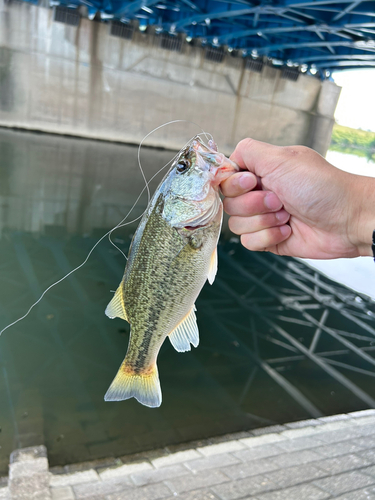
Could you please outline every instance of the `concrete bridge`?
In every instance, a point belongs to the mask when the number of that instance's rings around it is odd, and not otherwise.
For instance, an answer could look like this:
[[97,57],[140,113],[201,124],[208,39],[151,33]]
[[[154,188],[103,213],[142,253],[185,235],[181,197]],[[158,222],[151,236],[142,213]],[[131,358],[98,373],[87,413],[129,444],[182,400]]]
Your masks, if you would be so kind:
[[[77,26],[55,21],[56,14],[52,9],[21,2],[6,3],[0,0],[0,126],[13,127],[132,143],[137,143],[154,128],[167,121],[181,119],[194,122],[213,135],[221,150],[229,153],[238,141],[247,136],[281,145],[290,144],[305,144],[324,154],[329,144],[334,112],[341,89],[331,81],[319,79],[311,74],[296,73],[294,68],[287,66],[279,67],[271,61],[252,59],[235,56],[227,49],[219,59],[214,49],[177,37],[173,43],[168,37],[162,38],[155,29],[133,31],[130,39],[113,29],[113,25],[82,18]],[[148,144],[177,149],[200,129],[184,122],[163,129],[148,140]]]

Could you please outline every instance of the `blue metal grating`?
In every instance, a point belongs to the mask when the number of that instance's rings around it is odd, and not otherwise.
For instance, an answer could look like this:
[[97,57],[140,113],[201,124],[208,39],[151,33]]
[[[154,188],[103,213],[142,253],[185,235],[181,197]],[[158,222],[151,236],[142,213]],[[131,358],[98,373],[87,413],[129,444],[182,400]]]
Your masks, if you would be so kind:
[[230,52],[237,49],[237,55],[244,57],[250,56],[269,59],[281,65],[295,66],[325,78],[333,70],[351,68],[364,68],[375,67],[375,0],[279,0],[250,1],[244,0],[223,1],[219,0],[87,0],[58,0],[63,5],[75,6],[87,5],[90,20],[95,16],[103,20],[114,19],[127,23],[137,19],[140,30],[145,31],[150,26],[155,26],[158,33],[184,33],[188,42],[198,38],[200,43],[218,48],[222,47]]

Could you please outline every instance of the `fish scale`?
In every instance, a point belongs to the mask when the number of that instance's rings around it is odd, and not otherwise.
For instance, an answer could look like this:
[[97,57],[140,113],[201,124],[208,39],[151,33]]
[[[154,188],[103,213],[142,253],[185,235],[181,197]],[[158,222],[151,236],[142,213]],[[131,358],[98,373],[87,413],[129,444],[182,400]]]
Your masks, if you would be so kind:
[[227,176],[239,169],[223,155],[209,148],[196,138],[187,149],[182,152],[172,168],[157,189],[134,235],[124,276],[113,298],[106,309],[106,313],[110,318],[119,317],[128,321],[131,326],[128,350],[123,362],[104,398],[108,401],[118,401],[134,397],[144,405],[152,407],[160,406],[162,397],[156,362],[157,356],[161,346],[168,335],[172,344],[178,352],[191,350],[190,344],[198,346],[199,337],[195,314],[195,301],[208,277],[211,284],[216,273],[217,260],[216,249],[221,227],[223,210],[218,191],[220,169],[225,170]]

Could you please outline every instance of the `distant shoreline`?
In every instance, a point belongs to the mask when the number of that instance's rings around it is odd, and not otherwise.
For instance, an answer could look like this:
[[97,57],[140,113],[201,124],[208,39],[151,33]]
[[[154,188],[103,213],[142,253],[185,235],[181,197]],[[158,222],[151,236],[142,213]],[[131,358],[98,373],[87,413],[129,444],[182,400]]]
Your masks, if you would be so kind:
[[330,150],[348,154],[353,154],[360,157],[365,157],[370,161],[375,161],[375,132],[365,131],[335,124],[333,129],[331,141]]

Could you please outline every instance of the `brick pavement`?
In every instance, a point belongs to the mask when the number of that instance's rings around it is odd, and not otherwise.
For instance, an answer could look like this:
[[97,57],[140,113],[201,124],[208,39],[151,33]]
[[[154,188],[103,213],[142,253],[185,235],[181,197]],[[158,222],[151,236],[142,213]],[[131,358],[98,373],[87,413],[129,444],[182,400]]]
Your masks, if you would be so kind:
[[[15,451],[11,459],[9,482],[0,478],[0,499],[15,500],[123,500],[229,500],[323,500],[327,499],[348,500],[375,500],[375,410],[364,411],[281,425],[226,436],[188,445],[176,446],[135,455],[131,457],[113,458],[48,469],[44,447]],[[45,489],[49,479],[49,491]]]

